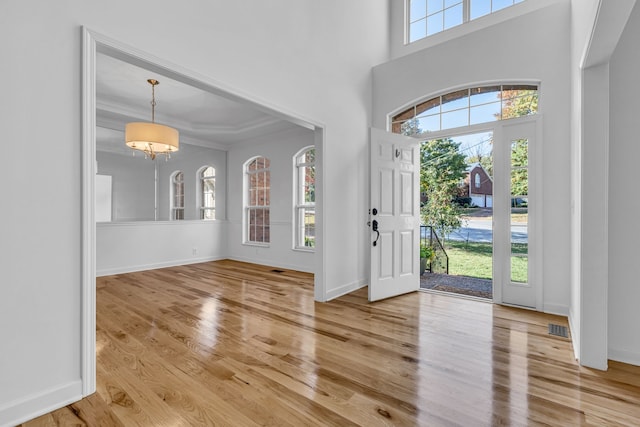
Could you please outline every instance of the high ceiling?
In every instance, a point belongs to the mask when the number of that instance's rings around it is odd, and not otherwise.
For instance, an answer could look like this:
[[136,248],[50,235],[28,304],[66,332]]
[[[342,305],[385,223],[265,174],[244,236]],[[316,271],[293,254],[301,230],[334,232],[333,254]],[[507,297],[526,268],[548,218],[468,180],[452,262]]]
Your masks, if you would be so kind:
[[99,150],[130,153],[124,145],[124,126],[129,121],[151,121],[151,103],[152,89],[147,80],[151,78],[160,81],[155,90],[156,105],[155,114],[155,122],[178,128],[180,132],[181,143],[185,143],[224,149],[237,142],[296,127],[297,125],[260,110],[251,105],[233,100],[192,86],[101,53],[97,54],[96,86],[97,102],[97,145]]

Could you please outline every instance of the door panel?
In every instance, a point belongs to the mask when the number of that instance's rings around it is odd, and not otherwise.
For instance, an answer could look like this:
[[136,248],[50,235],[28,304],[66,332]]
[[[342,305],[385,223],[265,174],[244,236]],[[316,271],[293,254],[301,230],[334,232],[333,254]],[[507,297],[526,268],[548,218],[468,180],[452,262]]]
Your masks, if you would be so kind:
[[420,164],[418,142],[412,138],[371,128],[371,157],[370,161],[371,173],[371,231],[369,301],[373,301],[417,290],[419,289],[419,175]]

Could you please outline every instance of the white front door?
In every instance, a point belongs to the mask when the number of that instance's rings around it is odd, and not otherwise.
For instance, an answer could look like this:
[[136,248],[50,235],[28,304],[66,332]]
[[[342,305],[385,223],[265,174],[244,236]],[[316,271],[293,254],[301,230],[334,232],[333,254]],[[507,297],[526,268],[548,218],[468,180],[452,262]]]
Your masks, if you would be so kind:
[[372,128],[370,138],[371,201],[370,210],[370,229],[371,233],[370,252],[370,267],[369,300],[374,301],[418,290],[420,286],[419,265],[420,223],[419,206],[419,195],[420,159],[419,142],[413,138],[386,132]]
[[536,157],[539,153],[539,144],[536,140],[540,117],[507,120],[498,126],[494,135],[494,197],[494,301],[501,303],[541,309],[540,285],[536,266],[540,261],[540,254],[536,252],[541,243],[541,234],[537,227],[539,220],[538,175],[532,167],[536,162]]

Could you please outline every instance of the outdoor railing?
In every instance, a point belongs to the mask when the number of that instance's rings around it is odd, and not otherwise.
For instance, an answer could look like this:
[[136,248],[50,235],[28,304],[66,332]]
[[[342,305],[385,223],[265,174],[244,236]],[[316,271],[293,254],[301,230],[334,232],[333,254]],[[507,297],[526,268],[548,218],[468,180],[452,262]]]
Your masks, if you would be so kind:
[[435,255],[431,262],[427,266],[428,271],[432,273],[448,274],[449,268],[449,258],[440,240],[432,226],[422,225],[420,227],[421,245],[427,245],[433,248]]

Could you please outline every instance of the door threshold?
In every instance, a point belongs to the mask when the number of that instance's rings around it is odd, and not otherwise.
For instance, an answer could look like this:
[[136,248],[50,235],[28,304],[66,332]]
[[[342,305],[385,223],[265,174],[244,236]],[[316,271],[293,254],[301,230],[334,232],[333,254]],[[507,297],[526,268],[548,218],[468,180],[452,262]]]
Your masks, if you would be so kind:
[[468,295],[442,291],[431,289],[420,288],[419,291],[426,293],[434,294],[439,295],[465,299],[481,302],[493,304],[495,302],[491,299],[479,297]]

